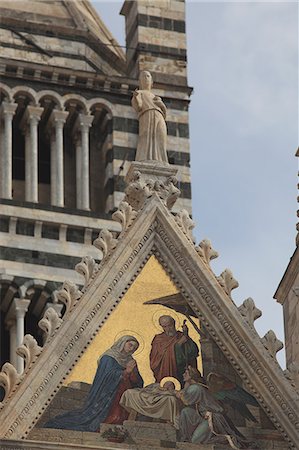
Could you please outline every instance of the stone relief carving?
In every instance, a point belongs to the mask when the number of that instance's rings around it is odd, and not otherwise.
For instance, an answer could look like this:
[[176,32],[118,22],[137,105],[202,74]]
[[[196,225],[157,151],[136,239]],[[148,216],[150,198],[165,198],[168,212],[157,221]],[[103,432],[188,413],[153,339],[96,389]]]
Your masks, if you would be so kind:
[[190,218],[188,211],[184,209],[175,215],[175,220],[177,224],[189,240],[193,243],[194,243],[194,238],[192,232],[192,231],[195,226],[195,225],[194,221]]
[[71,310],[74,305],[80,298],[82,294],[82,293],[77,287],[74,283],[71,282],[66,280],[63,284],[61,289],[57,291],[56,295],[57,295],[58,300],[62,302],[65,306],[66,307],[65,314],[66,314]]
[[283,343],[279,340],[277,339],[276,335],[273,330],[269,330],[261,340],[264,346],[275,361],[277,361],[276,356],[277,352],[279,352],[284,347]]
[[84,277],[84,288],[85,290],[90,281],[96,273],[98,270],[98,265],[95,261],[91,256],[86,256],[82,258],[81,262],[76,265],[75,268],[76,272],[77,272]]
[[165,181],[150,179],[142,180],[141,174],[139,171],[135,171],[125,191],[126,195],[124,200],[131,205],[134,210],[138,211],[143,208],[146,200],[151,197],[155,194],[159,197],[168,209],[171,210],[176,201],[180,195],[180,190],[176,187],[177,183],[177,178],[174,176],[169,176]]
[[1,372],[0,373],[0,385],[4,390],[4,397],[2,401],[1,403],[0,401],[0,408],[2,408],[4,404],[18,383],[20,379],[20,375],[18,374],[16,369],[11,363],[7,362],[3,365]]
[[154,190],[158,193],[159,198],[162,200],[169,210],[171,210],[179,196],[180,196],[181,192],[176,186],[178,182],[177,178],[174,176],[170,176],[170,177],[166,179],[165,183],[161,182],[160,183],[156,182],[154,186]]
[[218,252],[213,249],[212,246],[211,241],[208,239],[203,239],[195,248],[197,252],[201,258],[210,269],[210,262],[211,261],[219,256]]
[[236,288],[240,286],[239,285],[238,281],[233,277],[233,274],[231,270],[227,268],[217,277],[216,278],[220,285],[224,290],[229,297],[231,298],[231,291]]
[[238,309],[241,314],[245,319],[248,324],[254,329],[254,323],[258,318],[262,316],[262,311],[257,308],[256,307],[253,299],[251,298],[247,298],[238,308]]
[[141,174],[139,171],[135,171],[130,182],[125,190],[125,201],[131,205],[134,210],[139,211],[143,206],[146,199],[152,195],[150,186],[141,182]]
[[38,326],[43,330],[45,334],[45,338],[44,345],[49,342],[56,332],[62,323],[62,319],[59,317],[57,312],[51,307],[49,307],[45,312],[45,313],[42,319],[38,322]]
[[99,234],[98,238],[93,242],[93,245],[97,248],[102,251],[103,256],[103,260],[104,259],[109,255],[112,250],[114,250],[117,244],[117,239],[114,238],[112,233],[108,230],[107,229],[103,229]]
[[124,201],[122,202],[121,202],[117,211],[112,214],[112,219],[120,223],[122,228],[123,232],[127,230],[132,224],[137,215],[137,213],[130,204]]
[[24,373],[26,373],[30,367],[36,360],[40,353],[41,353],[42,349],[37,343],[36,339],[31,335],[27,333],[24,337],[23,342],[21,346],[17,348],[16,353],[24,359],[25,363]]

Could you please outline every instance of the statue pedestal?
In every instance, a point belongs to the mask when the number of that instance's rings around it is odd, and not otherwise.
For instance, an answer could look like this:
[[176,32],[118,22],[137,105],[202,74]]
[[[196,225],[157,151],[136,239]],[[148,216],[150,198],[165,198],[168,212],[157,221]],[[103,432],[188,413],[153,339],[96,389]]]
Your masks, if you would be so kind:
[[176,177],[177,169],[168,164],[157,161],[133,161],[129,169],[125,180],[127,184],[125,200],[127,202],[137,211],[142,208],[146,199],[156,194],[170,210],[180,195],[180,190],[176,187],[177,181]]
[[133,179],[136,172],[140,172],[140,182],[143,183],[150,179],[154,181],[160,181],[164,182],[171,177],[177,175],[177,169],[171,165],[158,161],[150,160],[148,161],[133,161],[130,166],[130,167],[126,176],[126,183],[129,184]]

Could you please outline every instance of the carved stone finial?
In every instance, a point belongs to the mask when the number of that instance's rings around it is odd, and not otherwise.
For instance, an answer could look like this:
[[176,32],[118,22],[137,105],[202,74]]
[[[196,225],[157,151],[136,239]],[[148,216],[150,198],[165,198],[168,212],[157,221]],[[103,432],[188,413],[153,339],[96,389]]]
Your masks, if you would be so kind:
[[131,205],[133,209],[137,211],[142,208],[146,199],[152,195],[151,190],[148,185],[141,182],[141,175],[139,171],[135,171],[132,175],[131,180],[125,190],[125,202]]
[[195,249],[199,255],[202,259],[207,265],[210,269],[210,261],[218,257],[219,256],[218,252],[213,249],[212,246],[211,241],[208,239],[203,239]]
[[25,372],[26,372],[35,361],[41,352],[42,351],[42,347],[40,347],[37,343],[36,339],[31,335],[30,334],[26,334],[23,339],[23,342],[21,346],[17,348],[16,353],[24,359],[25,363],[24,373]]
[[146,71],[141,71],[139,79],[139,89],[137,89],[133,92],[132,105],[138,115],[139,123],[139,135],[136,156],[136,161],[143,161],[154,160],[168,165],[168,161],[166,147],[167,141],[166,112],[166,108],[161,98],[151,92],[153,81],[150,72]]
[[98,270],[98,265],[95,261],[91,256],[86,256],[82,258],[81,262],[76,265],[75,269],[79,274],[83,276],[85,281],[84,283],[84,287],[85,289],[90,280]]
[[66,312],[64,313],[68,313],[77,301],[81,297],[82,293],[77,287],[75,284],[69,281],[65,281],[63,284],[61,289],[57,291],[56,295],[57,295],[58,300],[62,302],[66,307]]
[[230,298],[231,296],[231,291],[236,288],[240,286],[237,280],[233,277],[233,273],[230,269],[226,269],[219,275],[221,276],[216,277],[219,283],[225,291]]
[[257,308],[256,307],[253,299],[251,298],[247,298],[249,299],[244,300],[243,304],[238,307],[238,309],[241,314],[252,328],[254,328],[254,323],[258,318],[262,316],[262,311]]
[[182,210],[176,214],[175,219],[176,222],[188,239],[194,242],[192,231],[195,226],[195,222],[191,219],[187,210],[184,209]]
[[275,333],[273,330],[269,330],[261,340],[264,346],[268,351],[271,356],[276,360],[276,355],[284,346],[282,342],[278,339],[277,338]]
[[103,259],[104,258],[116,247],[117,243],[117,239],[115,239],[110,231],[106,229],[102,229],[98,237],[93,243],[93,245],[97,248],[102,251],[103,255]]
[[57,312],[51,307],[49,307],[45,312],[44,317],[38,322],[38,326],[45,332],[46,339],[45,337],[45,343],[48,343],[49,341],[54,335],[60,326],[63,320],[59,317]]
[[2,401],[1,403],[0,401],[0,408],[9,396],[12,391],[17,384],[20,378],[20,376],[17,372],[16,368],[11,364],[11,363],[7,362],[3,365],[1,372],[0,373],[0,385],[4,390],[4,397]]
[[165,182],[161,181],[156,181],[153,186],[153,189],[157,194],[161,200],[162,200],[169,210],[171,210],[179,196],[180,196],[181,192],[176,186],[178,181],[176,177],[175,176],[171,176],[167,178]]
[[122,228],[122,231],[125,231],[130,227],[137,215],[137,213],[130,204],[124,201],[122,201],[119,206],[118,210],[112,214],[112,219],[120,223]]
[[178,198],[180,197],[181,193],[181,192],[177,187],[178,180],[177,179],[175,176],[171,176],[167,179],[166,184],[168,187],[168,196],[166,200],[166,206],[167,206],[170,211]]

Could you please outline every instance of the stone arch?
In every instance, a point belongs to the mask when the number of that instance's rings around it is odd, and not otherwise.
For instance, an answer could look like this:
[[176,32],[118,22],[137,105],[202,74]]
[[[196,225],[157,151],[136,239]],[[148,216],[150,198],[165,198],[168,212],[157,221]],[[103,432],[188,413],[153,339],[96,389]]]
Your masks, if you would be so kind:
[[63,104],[62,97],[54,91],[50,90],[43,90],[39,92],[38,91],[36,101],[37,99],[37,103],[41,104],[41,100],[46,97],[49,98],[54,101],[57,105],[59,110],[63,110],[64,109]]
[[0,274],[0,285],[8,285],[8,289],[12,289],[10,290],[14,292],[13,293],[11,296],[12,298],[16,296],[19,296],[19,286],[16,280],[16,277],[14,276],[9,275],[5,274]]
[[30,103],[31,101],[33,106],[37,106],[37,95],[36,91],[29,87],[25,86],[17,86],[13,88],[12,87],[11,94],[12,98],[16,99],[17,95],[20,94],[26,94],[30,99]]
[[82,107],[82,112],[86,114],[88,113],[87,100],[83,96],[76,94],[66,94],[68,95],[64,95],[62,98],[63,107],[66,108],[67,103],[71,101],[75,101],[76,103]]
[[6,100],[10,102],[12,101],[11,88],[10,88],[6,85],[5,84],[0,82],[0,92],[1,98],[3,95],[4,100]]
[[101,107],[101,108],[106,110],[111,117],[114,115],[115,115],[115,105],[105,99],[101,98],[97,98],[89,100],[88,99],[87,105],[89,113],[92,113],[93,108],[97,106]]

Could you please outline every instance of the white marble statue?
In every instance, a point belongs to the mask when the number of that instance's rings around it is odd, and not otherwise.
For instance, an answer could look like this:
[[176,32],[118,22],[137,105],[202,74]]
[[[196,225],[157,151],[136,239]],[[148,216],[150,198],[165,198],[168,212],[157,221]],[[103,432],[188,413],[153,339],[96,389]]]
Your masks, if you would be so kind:
[[150,72],[146,71],[141,71],[139,79],[139,85],[140,89],[136,89],[133,93],[132,104],[138,115],[139,123],[139,136],[135,161],[141,161],[150,160],[159,161],[168,164],[167,151],[166,153],[167,130],[165,121],[166,115],[166,108],[161,98],[152,93],[151,90],[153,82]]

